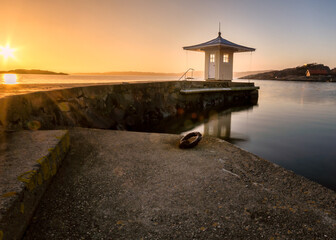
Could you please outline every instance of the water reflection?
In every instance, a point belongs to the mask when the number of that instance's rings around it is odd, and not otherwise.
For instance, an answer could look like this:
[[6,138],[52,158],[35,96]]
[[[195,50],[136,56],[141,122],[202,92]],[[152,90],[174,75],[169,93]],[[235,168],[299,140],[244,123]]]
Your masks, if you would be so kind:
[[3,82],[3,84],[17,84],[17,75],[15,74],[3,74],[2,76]]
[[231,112],[227,113],[214,113],[209,117],[209,121],[205,123],[204,124],[204,135],[217,136],[215,137],[224,138],[228,138],[230,137],[231,129]]
[[243,141],[247,141],[249,140],[248,136],[241,134],[236,133],[232,133],[231,129],[231,125],[232,113],[250,110],[257,106],[244,106],[242,107],[230,108],[219,112],[215,111],[210,111],[202,122],[196,122],[192,128],[187,131],[182,131],[182,134],[186,134],[193,131],[200,131],[203,135],[216,137],[230,142],[235,143]]
[[195,122],[183,130],[172,132],[184,134],[193,131],[198,131],[202,133],[223,139],[272,162],[336,191],[336,150],[335,146],[336,140],[336,83],[283,82],[277,81],[255,81],[260,87],[258,107],[250,111],[251,107],[212,112],[206,116],[203,121]]

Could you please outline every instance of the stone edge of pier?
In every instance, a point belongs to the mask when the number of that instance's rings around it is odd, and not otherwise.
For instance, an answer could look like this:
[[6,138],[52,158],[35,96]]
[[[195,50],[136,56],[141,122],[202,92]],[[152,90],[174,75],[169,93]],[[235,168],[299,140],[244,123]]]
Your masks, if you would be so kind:
[[[57,172],[70,147],[70,141],[69,132],[67,131],[57,131],[63,134],[54,137],[57,139],[53,147],[48,149],[44,149],[43,153],[39,159],[36,159],[36,164],[32,165],[30,170],[24,172],[17,177],[17,182],[14,183],[15,187],[18,191],[9,191],[1,194],[0,199],[0,240],[16,239],[20,239],[24,233],[39,202],[50,182]],[[12,167],[21,167],[14,164]],[[34,134],[34,130],[30,133]]]

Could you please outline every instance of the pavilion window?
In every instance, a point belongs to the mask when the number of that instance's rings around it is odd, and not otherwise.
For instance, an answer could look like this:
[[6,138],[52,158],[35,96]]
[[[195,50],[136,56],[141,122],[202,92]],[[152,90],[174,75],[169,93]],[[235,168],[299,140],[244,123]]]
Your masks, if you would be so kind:
[[213,63],[215,62],[215,54],[210,54],[210,62]]
[[228,63],[229,61],[229,54],[225,53],[224,55],[223,53],[223,61],[224,63]]

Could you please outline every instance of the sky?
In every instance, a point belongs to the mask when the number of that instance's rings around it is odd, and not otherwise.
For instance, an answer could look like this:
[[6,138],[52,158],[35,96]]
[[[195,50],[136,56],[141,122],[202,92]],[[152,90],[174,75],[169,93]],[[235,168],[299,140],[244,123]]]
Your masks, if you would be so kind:
[[281,69],[313,62],[322,63],[332,68],[336,67],[336,1],[332,0],[171,0],[70,0],[0,0],[0,47],[8,45],[15,50],[13,58],[5,59],[0,55],[0,71],[18,68],[51,70],[71,73],[85,72],[132,71],[159,72],[182,72],[191,67],[197,70],[204,70],[204,53],[183,50],[182,47],[205,42],[217,37],[218,33],[218,23],[221,23],[222,37],[232,42],[257,49],[252,53],[237,53],[234,57],[234,72]]

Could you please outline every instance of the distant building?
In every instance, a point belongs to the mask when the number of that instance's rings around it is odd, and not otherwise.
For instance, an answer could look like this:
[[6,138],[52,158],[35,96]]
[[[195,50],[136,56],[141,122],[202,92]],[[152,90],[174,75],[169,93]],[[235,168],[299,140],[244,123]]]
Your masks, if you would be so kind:
[[332,75],[336,75],[336,68],[335,68],[331,70],[330,73]]
[[221,32],[219,32],[218,37],[210,41],[196,45],[191,46],[183,47],[184,50],[201,51],[205,52],[205,65],[204,78],[207,80],[227,80],[231,81],[233,77],[233,56],[234,52],[250,52],[255,51],[255,49],[236,44],[225,39],[221,38]]
[[329,75],[329,74],[328,70],[324,69],[308,69],[306,72],[306,77],[309,77],[313,75]]

